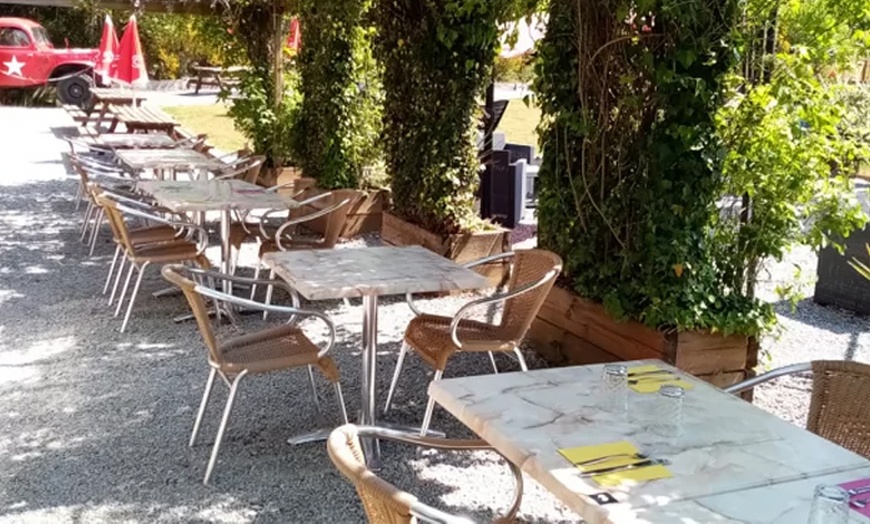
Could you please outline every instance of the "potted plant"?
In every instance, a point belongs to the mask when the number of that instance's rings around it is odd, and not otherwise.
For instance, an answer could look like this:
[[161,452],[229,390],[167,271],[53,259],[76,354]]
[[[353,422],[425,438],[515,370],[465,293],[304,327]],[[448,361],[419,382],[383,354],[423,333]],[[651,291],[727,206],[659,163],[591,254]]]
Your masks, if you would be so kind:
[[[565,262],[565,278],[545,303],[530,335],[541,352],[556,361],[583,362],[651,357],[664,359],[722,386],[750,375],[757,362],[757,338],[777,320],[771,305],[755,297],[755,283],[764,259],[782,257],[795,243],[819,246],[863,223],[847,176],[831,172],[831,162],[840,159],[848,148],[836,132],[837,110],[829,102],[827,89],[804,54],[770,48],[763,60],[737,64],[736,57],[752,55],[742,46],[765,46],[767,19],[751,20],[740,28],[746,33],[735,40],[737,1],[720,2],[659,0],[642,13],[631,0],[577,3],[566,0],[552,0],[549,7],[547,35],[538,47],[535,88],[543,116],[540,132],[543,154],[538,180],[540,245],[559,253]],[[782,20],[797,24],[811,21],[781,12]],[[791,27],[786,33],[799,38],[810,34]]]

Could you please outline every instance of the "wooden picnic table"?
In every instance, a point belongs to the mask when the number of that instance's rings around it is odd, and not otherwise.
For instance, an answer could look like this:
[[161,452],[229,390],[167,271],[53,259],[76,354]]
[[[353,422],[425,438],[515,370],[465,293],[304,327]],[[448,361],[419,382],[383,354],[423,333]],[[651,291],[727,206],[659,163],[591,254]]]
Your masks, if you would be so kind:
[[128,133],[156,131],[161,131],[171,135],[176,127],[180,125],[172,117],[160,109],[148,106],[125,106],[111,105],[110,110],[114,117],[108,132],[114,133],[119,123],[123,123]]
[[109,111],[110,106],[114,105],[119,106],[139,106],[145,100],[145,96],[130,89],[116,88],[92,88],[90,91],[94,101],[94,105],[91,114],[99,107],[99,112],[96,121],[98,127],[104,120]]
[[161,170],[219,170],[228,166],[215,158],[195,150],[186,148],[161,149],[157,148],[150,149],[125,149],[114,152],[118,159],[130,169],[137,172],[148,169]]
[[203,85],[217,85],[221,90],[226,86],[238,85],[238,74],[249,69],[244,66],[216,67],[214,66],[202,66],[198,65],[193,67],[197,77],[188,81],[188,87],[195,84],[195,92],[197,95]]

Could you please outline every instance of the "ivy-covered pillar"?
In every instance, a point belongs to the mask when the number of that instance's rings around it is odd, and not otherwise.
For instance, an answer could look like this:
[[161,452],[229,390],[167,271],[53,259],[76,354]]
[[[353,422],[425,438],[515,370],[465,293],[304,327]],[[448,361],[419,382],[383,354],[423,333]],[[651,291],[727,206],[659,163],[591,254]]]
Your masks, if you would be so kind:
[[637,319],[653,326],[681,326],[714,327],[742,298],[730,296],[716,276],[709,229],[722,188],[721,159],[716,137],[715,117],[725,91],[723,83],[737,56],[729,40],[737,20],[737,0],[656,0],[640,3],[633,0],[604,0],[598,1],[550,0],[547,34],[538,47],[535,88],[543,116],[540,131],[543,159],[538,178],[540,245],[562,255],[567,275],[581,296],[604,304],[617,317]]
[[371,37],[374,30],[363,21],[371,5],[371,0],[333,0],[326,2],[315,0],[299,0],[299,13],[303,42],[298,59],[302,100],[296,131],[294,132],[296,159],[306,176],[316,179],[318,186],[324,188],[356,188],[360,186],[363,170],[375,162],[379,154],[380,112],[380,88],[378,71],[371,52]]
[[394,213],[403,219],[436,233],[449,234],[468,230],[475,221],[474,195],[479,182],[479,162],[476,153],[478,97],[491,78],[491,69],[499,35],[497,24],[501,2],[486,0],[376,0],[375,17],[379,32],[376,42],[376,55],[382,65],[385,96],[383,122],[383,138],[387,168],[391,179]]

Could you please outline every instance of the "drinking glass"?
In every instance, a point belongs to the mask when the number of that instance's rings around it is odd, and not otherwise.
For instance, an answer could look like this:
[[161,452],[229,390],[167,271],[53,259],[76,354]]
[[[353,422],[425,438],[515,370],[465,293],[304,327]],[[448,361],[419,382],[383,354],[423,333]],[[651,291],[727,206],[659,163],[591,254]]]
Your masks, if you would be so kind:
[[679,386],[671,385],[664,385],[659,388],[659,393],[657,401],[658,407],[656,410],[656,423],[653,428],[654,432],[665,437],[680,437],[683,433],[683,404],[686,390]]
[[846,490],[836,485],[820,485],[815,488],[814,496],[809,517],[808,524],[845,524],[848,519],[848,512],[849,496]]
[[608,364],[603,367],[602,379],[604,384],[603,391],[603,398],[605,406],[608,410],[621,417],[625,415],[627,411],[628,399],[628,371],[626,365],[616,364]]

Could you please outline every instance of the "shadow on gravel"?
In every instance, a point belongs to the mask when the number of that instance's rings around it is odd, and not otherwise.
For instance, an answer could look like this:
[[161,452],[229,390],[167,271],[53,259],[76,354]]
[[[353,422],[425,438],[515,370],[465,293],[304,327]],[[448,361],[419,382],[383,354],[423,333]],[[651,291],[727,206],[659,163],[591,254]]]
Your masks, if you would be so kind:
[[867,331],[868,317],[854,313],[844,309],[833,306],[823,306],[814,302],[811,297],[800,300],[793,307],[790,301],[781,301],[774,304],[774,309],[778,315],[839,335],[849,335],[849,340],[842,356],[844,360],[855,360],[861,335]]
[[[150,292],[166,286],[155,271],[144,285],[127,333],[122,335],[101,291],[113,250],[106,234],[92,259],[77,238],[81,212],[74,212],[72,198],[77,180],[69,179],[4,186],[0,194],[0,414],[4,429],[0,442],[0,522],[270,522],[340,523],[365,521],[355,490],[334,468],[321,442],[291,448],[284,441],[290,435],[337,424],[338,417],[330,387],[318,377],[323,413],[314,408],[305,370],[253,377],[242,382],[211,487],[200,484],[226,397],[226,388],[216,384],[197,447],[186,446],[208,372],[203,344],[194,323],[175,324],[169,319],[189,309],[179,294],[155,298]],[[435,506],[483,520],[494,516],[488,508],[504,508],[509,503],[511,484],[510,472],[493,453],[444,453],[418,458],[414,447],[384,445],[385,477]],[[340,369],[349,414],[358,413],[361,308],[332,302],[304,304],[333,314],[339,327],[334,356]],[[389,422],[418,425],[425,407],[429,370],[411,355],[408,360]],[[381,401],[385,398],[404,325],[390,329],[384,321],[377,387]],[[448,368],[448,376],[491,372],[486,355],[464,355]],[[439,408],[432,424],[454,437],[469,436],[469,431]],[[408,315],[406,306],[384,300],[381,318]],[[253,330],[263,321],[246,316],[243,326]],[[326,334],[311,327],[313,341],[322,343]],[[235,333],[232,327],[221,326],[219,335]],[[515,369],[510,361],[502,358],[503,370]]]

